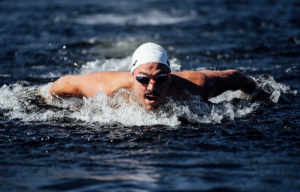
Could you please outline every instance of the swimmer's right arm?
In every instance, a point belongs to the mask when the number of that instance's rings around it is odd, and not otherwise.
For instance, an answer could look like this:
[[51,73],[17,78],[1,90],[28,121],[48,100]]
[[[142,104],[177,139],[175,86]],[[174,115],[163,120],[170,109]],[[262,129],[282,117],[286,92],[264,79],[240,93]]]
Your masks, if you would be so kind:
[[93,90],[89,89],[91,82],[95,82],[94,78],[96,77],[92,74],[96,74],[96,72],[90,72],[85,74],[79,75],[68,75],[60,78],[56,81],[53,84],[48,91],[49,94],[55,97],[55,95],[62,96],[66,96],[71,95],[79,98],[86,97],[93,97],[95,93],[95,90]]
[[75,75],[77,76],[72,75],[68,75],[60,78],[56,81],[53,84],[50,88],[48,92],[49,92],[49,94],[55,97],[55,95],[61,96],[72,95],[76,97],[81,97],[85,96],[83,92],[78,85],[79,84],[74,83],[75,81],[79,79],[81,75]]
[[131,76],[129,72],[90,72],[82,75],[70,75],[62,77],[53,83],[49,90],[49,94],[55,97],[55,95],[61,96],[65,96],[70,95],[80,98],[85,97],[94,97],[95,94],[100,91],[104,92],[108,97],[116,90],[123,88],[131,88],[128,86],[130,77]]

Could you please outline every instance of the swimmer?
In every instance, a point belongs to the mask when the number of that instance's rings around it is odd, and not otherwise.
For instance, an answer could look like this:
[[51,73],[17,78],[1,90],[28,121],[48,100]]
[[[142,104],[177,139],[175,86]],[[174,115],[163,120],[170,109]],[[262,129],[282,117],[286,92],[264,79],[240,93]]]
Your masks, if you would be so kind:
[[131,72],[115,72],[111,71],[103,72],[91,72],[81,75],[70,75],[57,79],[49,89],[49,94],[53,95],[57,95],[61,97],[69,95],[81,98],[84,97],[93,97],[99,91],[105,92],[106,96],[110,96],[121,88],[128,89],[132,89],[138,101],[148,110],[155,111],[165,102],[166,96],[176,97],[183,94],[185,90],[194,95],[199,95],[206,101],[210,98],[217,96],[228,90],[234,91],[239,90],[249,94],[253,92],[256,86],[254,80],[240,72],[236,70],[216,71],[202,70],[204,71],[187,71],[175,73],[171,72],[170,62],[166,50],[162,47],[153,43],[145,43],[136,49],[132,57],[131,68]]

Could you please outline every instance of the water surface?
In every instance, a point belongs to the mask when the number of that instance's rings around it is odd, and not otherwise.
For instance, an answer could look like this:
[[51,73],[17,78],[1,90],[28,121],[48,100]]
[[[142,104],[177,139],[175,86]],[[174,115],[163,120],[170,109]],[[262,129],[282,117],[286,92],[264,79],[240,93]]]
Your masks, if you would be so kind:
[[[0,191],[272,191],[300,191],[300,167],[299,162],[300,132],[299,64],[300,56],[300,3],[295,0],[232,1],[222,0],[212,2],[202,1],[165,1],[145,0],[137,2],[127,1],[99,1],[93,0],[75,1],[5,1],[0,1],[0,158]],[[204,104],[200,98],[193,97],[187,102],[178,103],[171,101],[157,113],[150,113],[137,106],[120,102],[120,109],[109,108],[114,101],[99,93],[94,101],[70,98],[48,102],[40,98],[38,92],[63,75],[80,74],[91,71],[128,71],[132,53],[140,44],[151,41],[162,45],[169,52],[173,71],[238,69],[254,79],[263,89],[265,93],[252,100],[242,99],[239,92],[229,92]],[[83,106],[78,111],[75,106]]]

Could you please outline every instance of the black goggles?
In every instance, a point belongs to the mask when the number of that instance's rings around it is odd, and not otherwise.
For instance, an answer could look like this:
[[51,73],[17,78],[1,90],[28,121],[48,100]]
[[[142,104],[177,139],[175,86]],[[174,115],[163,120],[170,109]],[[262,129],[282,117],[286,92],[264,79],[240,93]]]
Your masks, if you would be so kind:
[[150,82],[150,78],[144,75],[138,75],[138,77],[134,71],[134,73],[135,79],[142,84],[150,84],[148,83],[155,84],[153,83],[160,84],[165,83],[168,79],[169,73],[167,74],[161,74],[157,76],[154,80],[155,81]]

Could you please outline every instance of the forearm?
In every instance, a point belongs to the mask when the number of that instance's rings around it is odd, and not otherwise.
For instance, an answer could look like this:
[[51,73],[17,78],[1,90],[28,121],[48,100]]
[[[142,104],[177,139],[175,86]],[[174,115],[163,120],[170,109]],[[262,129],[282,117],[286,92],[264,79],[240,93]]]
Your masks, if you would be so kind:
[[233,72],[232,74],[228,76],[229,86],[229,90],[236,91],[236,90],[240,90],[246,93],[250,93],[254,91],[256,86],[256,85],[255,81],[251,78],[245,75],[241,72],[236,70],[232,70]]
[[219,95],[228,90],[234,91],[239,90],[240,90],[246,93],[251,93],[255,88],[255,84],[254,80],[240,72],[236,70],[225,70],[227,71],[222,71],[210,72],[213,74],[208,75],[208,81],[206,82],[210,82],[210,86],[212,86],[211,90],[213,90],[213,91],[209,97],[213,97]]

